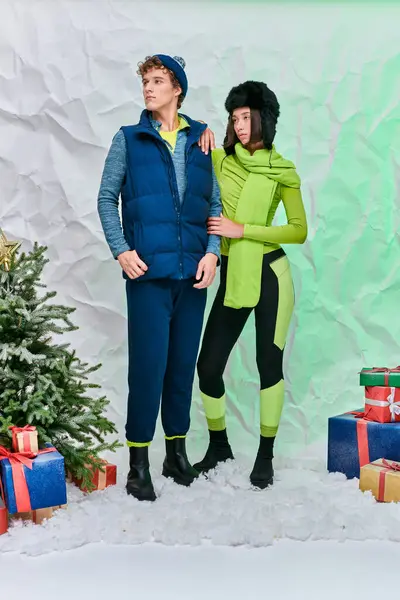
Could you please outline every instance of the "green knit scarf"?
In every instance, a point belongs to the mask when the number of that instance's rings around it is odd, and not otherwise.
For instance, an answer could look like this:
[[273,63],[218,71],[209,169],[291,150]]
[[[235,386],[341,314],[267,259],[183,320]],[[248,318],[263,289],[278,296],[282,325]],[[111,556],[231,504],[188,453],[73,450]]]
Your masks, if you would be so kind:
[[[266,226],[267,218],[276,189],[279,183],[289,187],[300,188],[300,179],[292,162],[285,159],[275,151],[275,147],[270,150],[258,150],[252,155],[239,142],[235,147],[235,155],[228,158],[231,171],[237,169],[242,174],[244,169],[247,174],[235,213],[235,221],[239,223]],[[260,295],[262,267],[265,243],[244,238],[230,240],[226,290],[224,305],[232,308],[253,307],[257,305]],[[219,176],[223,178],[222,171]]]

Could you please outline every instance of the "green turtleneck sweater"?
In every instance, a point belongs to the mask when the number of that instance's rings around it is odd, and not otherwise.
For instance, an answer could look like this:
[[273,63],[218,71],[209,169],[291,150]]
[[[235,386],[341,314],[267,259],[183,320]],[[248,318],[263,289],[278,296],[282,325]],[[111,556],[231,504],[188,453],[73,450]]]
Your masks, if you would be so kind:
[[[224,150],[218,150],[212,154],[214,167],[220,188],[224,216],[244,225],[244,237],[226,240],[222,239],[221,252],[229,257],[224,305],[236,309],[256,306],[260,298],[263,254],[279,248],[281,243],[303,243],[306,237],[307,230],[305,213],[300,192],[300,179],[293,163],[278,154],[274,146],[269,150],[257,150],[252,154],[238,142],[234,154],[226,156]],[[271,226],[279,201],[283,201],[289,224],[282,226]]]
[[[244,238],[264,242],[264,254],[280,248],[280,244],[300,244],[304,242],[307,236],[307,222],[300,189],[291,187],[278,183],[270,208],[265,217],[265,226],[256,225],[246,222],[244,229]],[[222,164],[222,160],[230,162],[234,160],[236,169],[216,168],[220,185],[224,216],[234,221],[238,202],[244,183],[241,166],[233,155],[225,158],[225,150],[217,149],[213,151],[213,164],[218,167]],[[287,217],[287,225],[273,226],[272,224],[278,205],[282,201]],[[221,238],[221,254],[226,256],[229,254],[230,238]],[[262,150],[257,152],[266,152]]]

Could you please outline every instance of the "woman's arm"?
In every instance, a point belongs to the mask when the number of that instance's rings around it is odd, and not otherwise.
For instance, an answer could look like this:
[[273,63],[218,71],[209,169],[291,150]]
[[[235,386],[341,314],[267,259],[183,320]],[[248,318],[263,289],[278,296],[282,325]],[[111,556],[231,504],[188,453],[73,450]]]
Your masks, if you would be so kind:
[[281,185],[281,196],[284,206],[288,223],[281,226],[262,226],[247,224],[244,227],[244,238],[250,239],[262,242],[282,244],[301,244],[305,242],[307,235],[307,224],[305,212],[300,189],[291,188]]

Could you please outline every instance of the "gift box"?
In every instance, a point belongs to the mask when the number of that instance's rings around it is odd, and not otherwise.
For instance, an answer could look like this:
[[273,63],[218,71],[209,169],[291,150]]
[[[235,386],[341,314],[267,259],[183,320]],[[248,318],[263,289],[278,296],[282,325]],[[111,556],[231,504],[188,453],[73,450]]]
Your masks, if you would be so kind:
[[358,416],[363,411],[354,411],[354,413],[347,413],[329,418],[328,423],[328,472],[343,472],[349,479],[360,476],[360,468],[384,456],[387,460],[400,461],[400,423],[381,423],[369,421]]
[[[117,469],[116,465],[111,464],[104,460],[103,461],[103,470],[98,469],[94,470],[93,475],[91,480],[94,487],[93,491],[102,490],[109,486],[116,485],[117,475]],[[83,485],[83,481],[71,475],[71,479],[83,492],[88,492],[88,489]]]
[[365,389],[365,409],[363,415],[363,419],[374,421],[381,423],[400,422],[400,388],[379,386],[367,386]]
[[10,514],[21,513],[27,513],[35,510],[67,504],[64,458],[55,448],[47,448],[36,455],[32,453],[11,453],[5,447],[0,447],[0,464],[5,503]]
[[385,367],[363,368],[360,373],[360,386],[371,386],[400,387],[400,365],[392,369]]
[[0,535],[1,535],[7,532],[8,528],[8,512],[4,502],[2,494],[1,483],[0,484]]
[[12,520],[31,521],[36,524],[42,524],[44,520],[52,518],[52,517],[57,510],[64,508],[66,508],[66,505],[62,505],[64,506],[49,507],[28,512],[22,513],[17,513],[10,516]]
[[14,452],[30,452],[36,454],[38,451],[38,433],[35,426],[27,425],[23,427],[10,426],[10,429],[12,433],[12,448]]
[[371,491],[378,502],[400,502],[400,462],[390,461],[383,458],[361,467],[359,487],[362,492]]

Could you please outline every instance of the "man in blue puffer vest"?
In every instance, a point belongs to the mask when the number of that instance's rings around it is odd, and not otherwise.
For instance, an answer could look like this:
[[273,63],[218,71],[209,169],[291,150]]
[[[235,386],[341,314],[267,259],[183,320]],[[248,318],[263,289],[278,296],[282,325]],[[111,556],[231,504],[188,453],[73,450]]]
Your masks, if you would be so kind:
[[[220,252],[220,237],[207,234],[207,219],[211,216],[219,216],[222,210],[218,185],[212,168],[211,153],[204,151],[213,140],[206,125],[177,112],[189,88],[182,58],[158,54],[147,58],[139,67],[146,109],[137,125],[122,127],[114,138],[105,163],[98,199],[98,210],[106,238],[113,255],[120,263],[126,282],[128,312],[129,388],[126,434],[130,455],[130,468],[126,485],[127,493],[141,500],[155,500],[156,496],[150,474],[148,448],[153,438],[161,401],[161,413],[166,442],[166,456],[163,466],[163,475],[182,485],[189,486],[198,475],[189,462],[186,454],[185,439],[190,423],[191,396],[207,291],[214,279]],[[120,195],[122,202],[122,228],[118,210]]]

